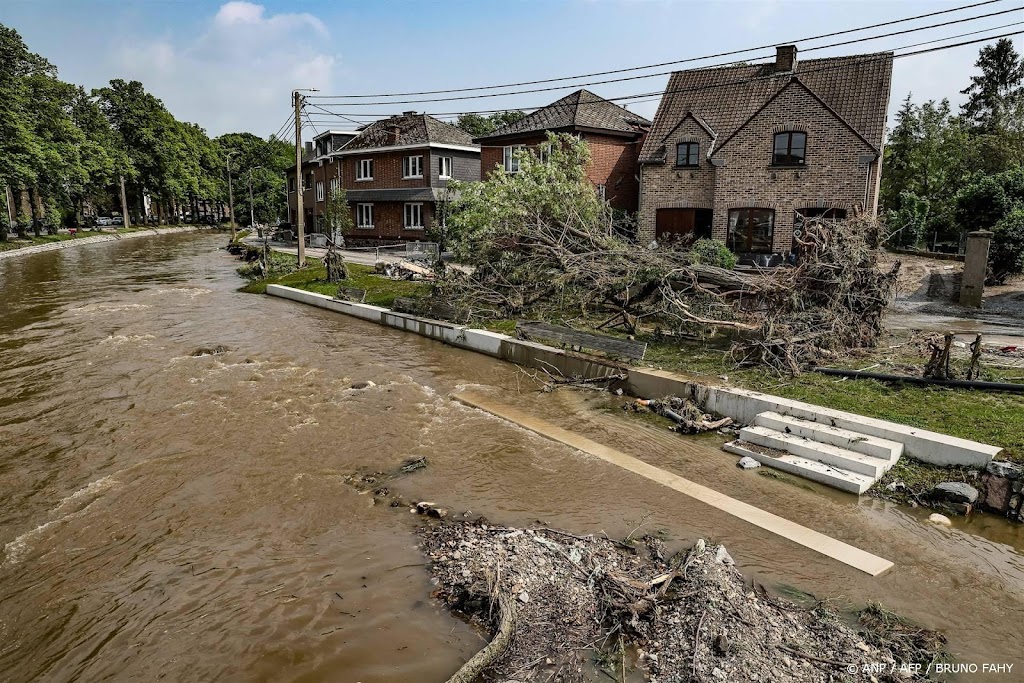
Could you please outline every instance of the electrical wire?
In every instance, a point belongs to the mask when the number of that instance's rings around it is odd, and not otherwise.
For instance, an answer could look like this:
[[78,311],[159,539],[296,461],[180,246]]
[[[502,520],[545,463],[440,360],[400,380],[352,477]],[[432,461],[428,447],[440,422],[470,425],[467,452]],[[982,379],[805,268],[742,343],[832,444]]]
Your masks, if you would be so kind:
[[574,80],[681,64],[708,59],[737,55],[762,49],[766,49],[781,44],[794,44],[847,34],[965,10],[996,3],[1004,0],[985,0],[985,1],[943,10],[840,31],[744,49],[685,59],[640,66],[570,76],[485,86],[457,88],[452,89],[384,94],[370,94],[335,96],[309,96],[314,99],[330,99],[379,98],[445,94],[526,86],[569,80]]
[[[779,77],[777,73],[760,77],[752,77],[690,88],[649,92],[608,98],[590,103],[582,102],[578,106],[591,104],[599,105],[606,101],[615,102],[634,101],[626,103],[631,104],[657,100],[667,95],[708,90],[720,87],[728,87],[760,80],[768,80]],[[1021,35],[1024,31],[1016,31],[916,51],[891,56],[893,60],[976,44],[1006,37]],[[887,53],[865,57],[855,62],[846,62],[840,65],[828,65],[812,69],[802,69],[797,75],[845,68],[874,61],[885,60],[891,58]],[[428,113],[435,117],[448,116],[460,116],[466,114],[490,114],[509,110],[507,109],[475,110]],[[936,42],[954,39],[962,36],[948,36],[944,38],[916,44],[898,47],[893,50],[902,50]],[[345,116],[362,116],[377,119],[390,116],[390,113],[356,113],[346,112]],[[519,109],[536,110],[549,105],[523,107]],[[344,116],[336,112],[330,112],[332,116]],[[1020,21],[1010,26],[1020,25]],[[653,98],[648,101],[641,98]]]

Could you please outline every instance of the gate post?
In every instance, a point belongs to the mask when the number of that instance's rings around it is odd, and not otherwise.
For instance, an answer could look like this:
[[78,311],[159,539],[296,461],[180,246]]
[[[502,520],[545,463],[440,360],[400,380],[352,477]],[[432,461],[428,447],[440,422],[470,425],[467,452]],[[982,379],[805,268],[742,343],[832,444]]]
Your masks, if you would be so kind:
[[968,232],[961,291],[959,302],[961,306],[979,308],[981,307],[988,262],[989,249],[993,233],[985,230]]

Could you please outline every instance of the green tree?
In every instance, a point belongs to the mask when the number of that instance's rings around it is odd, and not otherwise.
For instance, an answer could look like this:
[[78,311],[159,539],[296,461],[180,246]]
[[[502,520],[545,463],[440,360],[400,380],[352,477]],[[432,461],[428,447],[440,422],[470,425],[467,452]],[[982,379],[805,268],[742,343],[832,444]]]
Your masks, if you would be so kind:
[[611,215],[607,204],[599,198],[586,173],[591,154],[586,142],[572,135],[549,133],[543,160],[536,149],[524,149],[517,152],[518,173],[493,173],[483,182],[452,182],[448,185],[452,192],[451,211],[447,220],[449,245],[461,262],[472,264],[485,264],[504,257],[523,225],[541,222],[561,224],[570,216],[578,216],[583,223],[594,223],[602,217]]
[[956,215],[959,222],[968,230],[990,230],[994,233],[990,256],[991,275],[994,281],[1002,282],[1010,275],[1021,272],[1020,268],[1024,261],[1024,234],[1021,230],[1020,212],[1024,209],[1024,165],[993,175],[978,174],[956,195]]
[[325,205],[324,214],[325,225],[330,229],[331,237],[338,234],[347,235],[355,228],[351,210],[348,203],[346,191],[342,186],[330,192]]
[[456,121],[456,126],[475,137],[489,134],[501,127],[521,120],[527,115],[523,112],[518,110],[509,110],[494,113],[488,116],[483,116],[473,113],[461,114]]
[[975,65],[982,73],[971,78],[971,84],[961,92],[969,96],[962,110],[964,118],[978,130],[991,133],[999,130],[1020,129],[1022,113],[1024,106],[1024,62],[1015,50],[1013,43],[1009,38],[1002,38],[995,45],[982,47]]

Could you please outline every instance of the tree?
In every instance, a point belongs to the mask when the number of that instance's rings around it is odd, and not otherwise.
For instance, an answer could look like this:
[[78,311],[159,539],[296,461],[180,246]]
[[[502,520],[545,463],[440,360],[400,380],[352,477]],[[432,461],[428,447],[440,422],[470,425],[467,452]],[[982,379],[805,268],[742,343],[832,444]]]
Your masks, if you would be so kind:
[[488,116],[483,116],[473,113],[461,114],[456,121],[456,126],[473,136],[477,137],[489,134],[501,127],[518,121],[525,118],[526,114],[518,110],[508,110],[494,113]]
[[248,192],[236,192],[236,216],[246,221],[251,213],[258,222],[269,223],[279,218],[286,211],[284,170],[294,163],[294,150],[289,144],[272,136],[265,140],[248,133],[228,133],[215,140],[223,155],[233,152],[232,165],[233,182],[244,182],[246,189],[251,180],[253,191],[253,202],[250,208]]
[[1024,106],[1024,62],[1018,54],[1009,38],[1002,38],[993,46],[982,47],[975,65],[982,73],[971,78],[971,84],[961,92],[969,97],[962,110],[964,118],[978,130],[990,133],[997,130],[1020,129],[1022,113]]
[[348,203],[346,191],[342,186],[330,192],[324,211],[324,218],[326,226],[330,228],[332,240],[337,235],[347,235],[355,228],[351,210]]
[[514,242],[519,225],[542,222],[561,223],[572,215],[587,223],[597,222],[603,215],[611,216],[607,203],[599,198],[586,173],[591,154],[586,142],[572,135],[549,133],[543,161],[535,148],[516,151],[519,168],[517,173],[494,173],[482,182],[465,183],[452,181],[449,186],[452,191],[451,211],[447,220],[450,246],[461,263],[484,264],[503,257]]
[[995,282],[1003,282],[1009,275],[1021,272],[1020,268],[1024,261],[1024,233],[1021,228],[1020,214],[1024,207],[1024,167],[1019,167],[994,175],[977,175],[956,195],[956,215],[959,222],[968,230],[991,230],[994,234],[989,260],[992,278]]

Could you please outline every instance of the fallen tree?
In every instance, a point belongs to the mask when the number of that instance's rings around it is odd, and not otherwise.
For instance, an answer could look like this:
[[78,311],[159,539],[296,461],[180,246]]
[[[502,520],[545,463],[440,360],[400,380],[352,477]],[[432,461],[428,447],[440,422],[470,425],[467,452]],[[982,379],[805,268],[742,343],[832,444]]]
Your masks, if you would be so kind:
[[617,215],[597,196],[584,173],[590,156],[585,143],[570,136],[550,135],[544,160],[530,151],[519,152],[519,174],[494,174],[487,182],[457,186],[449,228],[455,256],[472,270],[449,269],[437,283],[436,294],[478,319],[614,316],[627,334],[661,331],[684,336],[707,336],[722,328],[734,336],[733,358],[740,364],[764,364],[781,373],[797,373],[821,359],[854,348],[873,346],[882,330],[881,315],[890,300],[900,264],[883,273],[877,267],[878,223],[872,218],[858,215],[840,224],[814,219],[806,221],[798,241],[796,265],[742,272],[706,262],[708,249],[690,251],[641,245],[622,236]]

